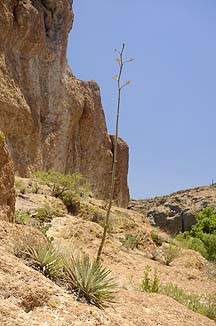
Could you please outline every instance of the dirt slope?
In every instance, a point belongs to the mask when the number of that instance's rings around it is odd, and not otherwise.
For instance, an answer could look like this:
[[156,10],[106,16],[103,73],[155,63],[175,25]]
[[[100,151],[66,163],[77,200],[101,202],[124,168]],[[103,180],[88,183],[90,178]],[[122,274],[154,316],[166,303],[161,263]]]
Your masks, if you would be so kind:
[[[77,301],[76,297],[35,270],[25,265],[23,260],[14,255],[24,244],[33,245],[39,242],[45,242],[46,238],[36,228],[26,225],[22,225],[0,222],[0,309],[1,325],[5,326],[20,325],[59,326],[98,325],[123,326],[153,326],[157,325],[166,326],[201,325],[205,326],[216,325],[213,321],[188,309],[171,298],[161,294],[155,294],[140,292],[139,288],[143,273],[147,265],[152,267],[152,274],[155,269],[158,270],[161,286],[171,282],[182,288],[188,293],[206,296],[215,292],[216,278],[216,268],[196,252],[189,250],[182,250],[169,266],[165,265],[161,259],[155,259],[153,253],[155,249],[160,249],[151,238],[151,231],[157,232],[160,240],[167,244],[170,239],[166,233],[154,228],[144,219],[143,215],[131,210],[114,207],[112,211],[112,228],[108,237],[102,259],[105,265],[111,268],[114,276],[119,286],[116,295],[116,302],[106,308],[102,311],[91,305]],[[27,211],[34,210],[49,204],[54,207],[61,207],[62,215],[54,218],[48,231],[48,235],[54,238],[53,243],[61,252],[74,254],[89,253],[91,257],[95,257],[102,231],[100,223],[101,214],[104,210],[104,202],[93,199],[82,203],[82,212],[76,216],[66,214],[63,207],[43,189],[36,194],[27,189],[25,194],[19,193],[17,200],[17,208]],[[139,236],[139,243],[137,249],[128,249],[122,244],[122,240],[127,233]],[[94,210],[99,210],[97,222],[92,222]],[[25,178],[25,182],[30,183]]]

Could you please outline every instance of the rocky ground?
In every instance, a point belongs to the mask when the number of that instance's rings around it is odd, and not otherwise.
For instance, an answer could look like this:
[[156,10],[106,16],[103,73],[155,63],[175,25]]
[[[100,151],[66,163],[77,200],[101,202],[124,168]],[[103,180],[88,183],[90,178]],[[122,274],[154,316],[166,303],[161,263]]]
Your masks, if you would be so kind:
[[[190,293],[203,296],[203,301],[209,295],[215,293],[216,277],[216,268],[194,251],[180,249],[168,267],[164,262],[163,255],[163,245],[169,245],[171,238],[164,232],[150,225],[145,216],[135,211],[114,207],[112,211],[110,231],[102,258],[103,263],[111,269],[114,277],[118,284],[118,288],[114,303],[101,310],[92,305],[80,302],[63,287],[59,286],[34,269],[25,265],[23,259],[17,257],[17,252],[27,244],[31,246],[48,241],[42,232],[32,225],[32,220],[25,225],[9,223],[5,221],[0,221],[0,247],[1,251],[0,264],[0,311],[1,325],[6,326],[36,325],[45,326],[112,325],[137,326],[170,325],[215,325],[214,321],[190,310],[173,299],[163,294],[140,292],[140,284],[146,266],[151,266],[152,271],[158,270],[161,286],[171,282],[184,289],[186,293]],[[47,188],[36,184],[34,180],[18,178],[16,182],[16,210],[31,212],[33,216],[40,208],[49,206],[53,209],[58,210],[58,216],[53,218],[49,224],[47,236],[54,238],[53,243],[61,252],[74,254],[87,253],[93,258],[96,254],[102,232],[101,222],[103,217],[105,203],[91,198],[82,202],[79,214],[75,216],[68,214],[62,202],[52,196]],[[137,239],[136,247],[126,246],[123,240],[127,234],[133,236]],[[157,234],[157,241],[153,240],[152,233]]]

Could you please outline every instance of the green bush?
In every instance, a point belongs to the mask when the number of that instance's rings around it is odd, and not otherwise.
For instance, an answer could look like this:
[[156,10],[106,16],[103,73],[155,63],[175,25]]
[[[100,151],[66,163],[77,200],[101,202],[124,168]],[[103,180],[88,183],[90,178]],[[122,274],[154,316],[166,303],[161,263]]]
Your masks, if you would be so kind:
[[50,188],[54,196],[60,198],[64,203],[68,209],[69,212],[77,214],[79,210],[80,199],[90,196],[91,194],[90,186],[86,179],[81,175],[77,173],[70,175],[65,175],[60,173],[53,170],[46,171],[39,171],[33,174],[35,177]]
[[141,282],[140,289],[142,291],[156,293],[158,293],[160,289],[160,283],[157,271],[155,269],[153,279],[150,276],[150,274],[152,270],[150,266],[148,264],[145,269],[143,278]]
[[201,255],[207,259],[212,260],[216,260],[216,215],[213,208],[204,208],[203,210],[196,214],[197,222],[190,231],[185,232],[176,236],[176,240],[180,242],[184,247],[192,249],[198,251]]
[[204,233],[202,236],[202,242],[204,243],[207,253],[207,255],[208,259],[216,261],[216,234],[208,234]]
[[177,258],[180,254],[180,248],[175,245],[171,243],[169,245],[165,244],[162,246],[163,260],[165,265],[169,266],[173,260]]
[[111,271],[105,267],[99,262],[95,260],[91,263],[89,256],[85,255],[84,257],[80,258],[75,258],[72,256],[64,260],[64,277],[68,284],[71,291],[75,293],[81,299],[85,299],[87,302],[95,305],[99,308],[103,308],[107,302],[112,302],[114,298],[114,293],[113,291],[117,286],[113,279],[109,277]]
[[59,216],[59,212],[55,209],[54,209],[48,205],[45,205],[45,206],[38,209],[32,216],[40,223],[46,223],[51,222],[51,221],[54,217]]
[[190,232],[190,235],[194,237],[201,238],[203,233],[211,234],[215,234],[216,236],[216,214],[214,213],[214,209],[209,207],[210,208],[204,208],[203,210],[196,214],[197,223],[193,226]]
[[68,191],[61,196],[60,197],[63,202],[67,208],[68,212],[74,215],[75,215],[79,214],[80,210],[80,201],[81,199],[79,195],[72,193],[74,192]]
[[153,231],[151,231],[150,236],[152,240],[157,246],[161,246],[162,245],[162,241],[159,236],[157,232]]
[[188,235],[185,238],[184,233],[179,233],[181,234],[177,235],[175,239],[178,241],[179,245],[181,245],[183,248],[188,249],[194,250],[200,253],[203,257],[208,258],[208,255],[207,250],[203,242],[203,241],[198,238],[194,238]]
[[15,219],[16,223],[24,225],[28,224],[31,218],[31,214],[27,212],[19,210],[18,209],[15,213]]
[[79,173],[75,173],[70,175],[68,174],[64,174],[57,172],[53,170],[48,170],[50,171],[39,171],[34,173],[33,175],[39,180],[48,186],[51,190],[53,195],[57,197],[61,197],[62,195],[68,191],[73,192],[71,193],[77,194],[83,197],[90,195],[90,186],[86,179],[81,175]]

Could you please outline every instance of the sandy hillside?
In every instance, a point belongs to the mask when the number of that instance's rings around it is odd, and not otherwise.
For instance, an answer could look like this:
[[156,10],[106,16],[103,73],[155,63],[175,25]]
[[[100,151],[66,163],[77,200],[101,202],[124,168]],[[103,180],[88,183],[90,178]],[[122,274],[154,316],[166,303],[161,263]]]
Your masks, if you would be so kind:
[[[158,273],[161,286],[171,282],[184,289],[186,293],[190,293],[203,296],[203,300],[215,292],[215,279],[216,272],[215,267],[194,251],[181,249],[168,267],[163,263],[162,245],[169,245],[170,238],[167,234],[153,227],[146,221],[145,216],[134,211],[120,208],[112,208],[112,225],[102,259],[103,263],[111,269],[118,286],[114,303],[101,310],[92,305],[81,302],[65,288],[56,284],[37,271],[26,265],[23,259],[15,256],[19,250],[27,244],[33,246],[47,241],[45,236],[35,227],[28,225],[13,224],[5,222],[0,222],[0,246],[1,250],[0,265],[0,303],[1,325],[5,326],[14,325],[68,326],[75,325],[136,325],[140,326],[167,325],[215,325],[214,321],[187,308],[173,299],[162,294],[141,292],[140,285],[146,265],[152,267],[151,278],[155,269]],[[102,231],[101,222],[104,212],[104,202],[92,199],[82,202],[79,214],[75,216],[67,214],[64,206],[59,200],[51,196],[46,186],[32,194],[34,183],[28,179],[21,179],[25,191],[21,189],[20,182],[17,190],[17,209],[33,213],[46,204],[59,210],[60,214],[51,220],[47,235],[54,238],[53,243],[62,253],[73,253],[74,255],[82,253],[89,253],[91,257],[95,257]],[[136,248],[132,249],[125,247],[122,240],[128,234],[136,236],[139,240]],[[151,236],[151,232],[156,232],[158,236],[160,245],[155,243]]]

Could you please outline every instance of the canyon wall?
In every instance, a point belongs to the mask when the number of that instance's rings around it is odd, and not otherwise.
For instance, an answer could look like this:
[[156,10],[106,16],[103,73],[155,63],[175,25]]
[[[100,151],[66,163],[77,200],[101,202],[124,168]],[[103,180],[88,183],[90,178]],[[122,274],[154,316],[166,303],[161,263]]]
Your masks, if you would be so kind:
[[14,180],[14,176],[13,165],[8,152],[5,142],[4,136],[0,131],[0,220],[4,220],[6,221],[13,222],[14,218],[15,204],[15,199]]
[[180,191],[164,196],[141,200],[132,200],[128,207],[139,212],[143,214],[152,225],[157,226],[174,236],[180,232],[189,231],[193,225],[197,222],[196,218],[196,214],[206,207],[212,207],[216,212],[216,184],[209,186],[199,187]]
[[[41,169],[54,169],[63,173],[80,172],[89,180],[97,197],[104,199],[108,197],[113,156],[111,139],[107,132],[106,122],[102,106],[99,87],[94,81],[81,81],[75,78],[67,63],[66,54],[68,34],[72,27],[73,21],[72,0],[1,0],[0,5],[0,110],[0,128],[5,134],[10,153],[14,163],[15,172],[21,176],[28,176],[31,172]],[[116,202],[121,206],[127,207],[129,195],[127,183],[128,151],[125,152],[126,144],[120,140],[123,145],[119,146],[119,156],[125,159],[119,161],[115,195]]]

